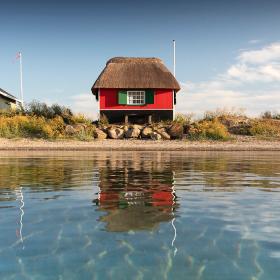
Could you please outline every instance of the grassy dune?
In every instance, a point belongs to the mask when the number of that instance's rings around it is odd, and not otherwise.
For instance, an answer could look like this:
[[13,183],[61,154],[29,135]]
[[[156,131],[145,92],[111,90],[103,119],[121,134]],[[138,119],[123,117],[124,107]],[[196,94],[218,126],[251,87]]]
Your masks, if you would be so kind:
[[[33,102],[23,109],[0,112],[0,138],[31,138],[55,140],[75,139],[76,140],[90,140],[94,138],[96,127],[91,120],[80,114],[73,114],[70,109],[62,106],[56,105],[49,106],[43,103]],[[197,120],[193,120],[191,115],[177,114],[175,121],[156,123],[151,125],[152,128],[164,128],[167,132],[169,127],[173,125],[182,132],[182,138],[195,141],[208,140],[217,140],[224,141],[229,140],[238,135],[248,136],[253,136],[256,138],[270,140],[280,140],[280,115],[274,114],[267,112],[258,118],[248,118],[245,114],[218,110],[214,112],[206,112],[203,118]],[[97,126],[105,131],[110,126],[107,122],[106,118],[103,117]],[[180,135],[177,139],[181,139]]]

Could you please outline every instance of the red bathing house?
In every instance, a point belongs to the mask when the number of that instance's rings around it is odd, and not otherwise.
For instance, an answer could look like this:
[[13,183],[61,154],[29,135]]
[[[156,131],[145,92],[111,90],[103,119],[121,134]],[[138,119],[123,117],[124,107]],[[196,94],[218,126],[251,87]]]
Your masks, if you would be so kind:
[[99,103],[99,114],[107,117],[110,123],[120,123],[124,122],[139,123],[144,123],[153,121],[168,120],[172,120],[174,116],[174,112],[176,101],[176,94],[180,89],[179,84],[173,75],[166,67],[160,59],[156,58],[143,58],[121,57],[116,57],[109,60],[98,78],[95,82],[92,88],[92,92]]

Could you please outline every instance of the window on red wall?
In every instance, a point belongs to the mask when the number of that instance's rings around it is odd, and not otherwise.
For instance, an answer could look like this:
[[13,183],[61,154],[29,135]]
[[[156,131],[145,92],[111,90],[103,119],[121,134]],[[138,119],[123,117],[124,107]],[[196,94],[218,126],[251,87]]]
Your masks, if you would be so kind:
[[145,104],[145,91],[127,91],[127,104],[130,105],[141,105]]

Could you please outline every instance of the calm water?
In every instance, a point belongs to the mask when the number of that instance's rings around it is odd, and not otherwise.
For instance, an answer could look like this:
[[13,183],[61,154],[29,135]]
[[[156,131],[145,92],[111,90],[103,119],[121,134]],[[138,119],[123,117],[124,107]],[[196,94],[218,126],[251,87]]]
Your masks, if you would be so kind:
[[164,153],[158,152],[130,153],[81,153],[47,154],[25,153],[11,154],[1,152],[0,157],[0,279],[181,279],[280,279],[280,153]]

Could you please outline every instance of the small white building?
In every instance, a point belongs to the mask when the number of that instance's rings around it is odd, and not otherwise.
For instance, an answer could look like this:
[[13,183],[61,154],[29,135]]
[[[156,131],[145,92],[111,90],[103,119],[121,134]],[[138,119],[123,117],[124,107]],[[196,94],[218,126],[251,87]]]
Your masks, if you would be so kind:
[[19,100],[14,96],[4,90],[0,88],[0,110],[16,109],[21,103],[21,101]]

